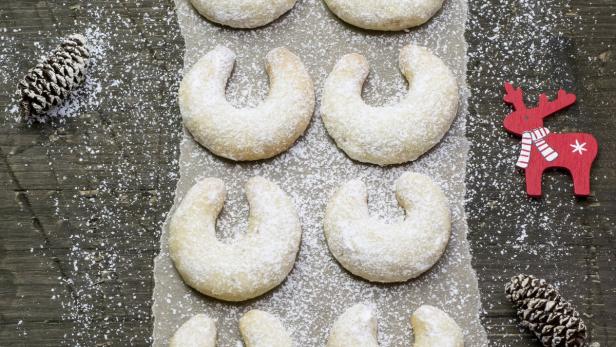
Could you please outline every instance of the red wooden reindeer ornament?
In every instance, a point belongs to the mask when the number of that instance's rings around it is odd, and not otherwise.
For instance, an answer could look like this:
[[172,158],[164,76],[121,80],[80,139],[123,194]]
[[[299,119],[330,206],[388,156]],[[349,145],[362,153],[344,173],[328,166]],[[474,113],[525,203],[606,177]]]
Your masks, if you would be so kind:
[[588,196],[590,192],[590,172],[592,164],[597,155],[598,145],[593,135],[586,133],[574,133],[554,134],[544,127],[544,118],[570,106],[576,102],[576,96],[560,90],[556,99],[550,102],[545,94],[540,94],[538,107],[527,109],[523,99],[523,92],[521,88],[515,88],[509,83],[505,84],[506,93],[504,101],[514,106],[515,111],[506,116],[504,123],[505,129],[509,132],[522,137],[521,150],[516,166],[525,170],[527,194],[532,197],[540,197],[542,193],[542,174],[548,168],[560,168],[568,170],[573,178],[575,196]]

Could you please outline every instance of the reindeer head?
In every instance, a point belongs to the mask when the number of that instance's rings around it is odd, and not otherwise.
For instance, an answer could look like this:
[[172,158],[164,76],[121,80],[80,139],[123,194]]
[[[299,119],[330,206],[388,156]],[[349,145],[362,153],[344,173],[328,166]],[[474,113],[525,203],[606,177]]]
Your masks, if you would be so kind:
[[523,92],[521,88],[515,88],[509,83],[505,83],[506,94],[504,97],[505,102],[513,105],[515,111],[506,116],[504,123],[505,129],[509,132],[517,135],[521,135],[526,131],[542,127],[544,122],[544,118],[565,108],[575,103],[577,97],[562,90],[560,90],[557,97],[554,101],[550,101],[544,93],[540,94],[538,106],[529,110],[525,104],[523,98]]

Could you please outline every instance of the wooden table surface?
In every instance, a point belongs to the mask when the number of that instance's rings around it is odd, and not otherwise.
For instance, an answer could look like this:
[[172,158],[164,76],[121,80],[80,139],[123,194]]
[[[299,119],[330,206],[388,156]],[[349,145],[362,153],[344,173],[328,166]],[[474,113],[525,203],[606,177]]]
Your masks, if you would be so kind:
[[[149,345],[152,331],[151,303],[153,258],[157,254],[161,225],[171,205],[177,177],[181,124],[175,95],[182,66],[183,44],[170,0],[88,1],[4,0],[0,2],[0,111],[3,115],[0,134],[0,346],[104,346]],[[616,345],[616,49],[616,0],[471,0],[467,36],[469,46],[468,81],[470,88],[468,131],[471,149],[467,175],[469,236],[482,295],[483,320],[493,346],[539,346],[532,335],[517,328],[513,310],[502,294],[507,279],[522,271],[552,280],[581,311],[591,333],[591,341],[604,347]],[[552,95],[561,86],[577,94],[579,104],[547,121],[551,130],[593,132],[600,144],[600,153],[592,173],[592,196],[586,199],[572,199],[570,178],[559,172],[550,172],[544,179],[545,198],[531,201],[524,196],[523,179],[513,168],[519,140],[504,133],[499,124],[509,108],[501,102],[504,78],[525,86],[529,104],[543,89]],[[104,57],[95,73],[101,85],[95,101],[83,106],[78,117],[65,122],[31,126],[15,121],[13,94],[17,82],[42,53],[58,44],[59,37],[88,30],[103,43]]]

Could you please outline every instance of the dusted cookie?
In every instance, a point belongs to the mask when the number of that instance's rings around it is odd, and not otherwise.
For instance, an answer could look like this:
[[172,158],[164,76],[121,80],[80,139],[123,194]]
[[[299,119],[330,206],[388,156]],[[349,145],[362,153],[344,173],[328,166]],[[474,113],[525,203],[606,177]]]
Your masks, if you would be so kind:
[[338,146],[351,158],[363,162],[384,165],[398,164],[414,160],[429,150],[439,142],[449,129],[457,113],[459,99],[457,82],[453,74],[444,62],[425,48],[413,45],[407,45],[400,52],[400,69],[409,82],[408,95],[396,105],[377,107],[367,105],[362,99],[361,94],[363,84],[369,72],[369,67],[365,58],[358,54],[347,54],[337,63],[325,82],[321,110],[325,127]]
[[[415,311],[411,318],[411,322],[415,337],[414,347],[464,347],[464,337],[461,330],[454,320],[441,310],[431,306],[423,305]],[[346,311],[337,319],[332,328],[328,340],[327,347],[378,347],[377,332],[377,322],[371,309],[363,304],[357,304]]]
[[270,158],[289,149],[307,128],[314,111],[315,98],[313,83],[304,66],[298,57],[285,48],[276,48],[268,53],[266,67],[270,80],[270,91],[268,97],[256,107],[239,109],[228,103],[225,96],[226,85],[234,66],[235,54],[227,48],[218,46],[198,61],[185,76],[179,89],[179,102],[184,125],[197,141],[216,155],[238,161],[260,160]]
[[278,18],[294,7],[296,0],[190,0],[197,11],[209,20],[224,25],[236,28],[253,28],[263,26],[270,23]]
[[[240,331],[246,347],[293,347],[293,342],[290,336],[278,318],[266,312],[258,310],[252,310],[243,315],[239,322]],[[170,342],[170,347],[216,347],[216,329],[215,322],[205,315],[201,314],[195,316],[182,325],[175,333]]]
[[373,282],[402,282],[418,276],[429,269],[439,260],[449,242],[451,226],[449,205],[446,197],[439,187],[428,177],[421,174],[406,172],[395,183],[396,196],[399,203],[406,212],[406,219],[400,223],[392,224],[370,217],[367,202],[367,191],[364,183],[359,180],[352,180],[341,187],[328,202],[324,219],[324,229],[327,243],[331,252],[344,268],[356,275]]
[[187,321],[178,329],[170,340],[169,347],[215,347],[216,343],[216,328],[214,320],[203,314],[197,314]]
[[293,342],[290,336],[278,318],[266,312],[258,310],[251,310],[244,315],[239,321],[240,331],[246,347],[289,347],[293,346]]
[[215,229],[217,217],[223,206],[226,194],[223,182],[216,178],[205,178],[190,189],[173,214],[170,222],[169,251],[175,266],[185,283],[204,294],[221,300],[232,301],[243,301],[262,295],[278,285],[284,280],[293,267],[300,244],[301,230],[299,219],[290,197],[275,184],[263,178],[257,177],[250,179],[246,185],[246,195],[251,208],[247,233],[236,237],[232,243],[221,242],[217,239]]
[[423,305],[414,312],[411,318],[411,322],[415,335],[415,340],[414,347],[464,347],[464,337],[462,331],[453,319],[440,309],[429,305]]
[[344,312],[334,323],[329,335],[326,347],[378,347],[377,332],[377,321],[372,311],[368,306],[361,304],[356,304]]
[[442,6],[444,0],[324,0],[333,13],[346,22],[361,28],[373,30],[396,31],[418,26],[425,23],[437,13]]

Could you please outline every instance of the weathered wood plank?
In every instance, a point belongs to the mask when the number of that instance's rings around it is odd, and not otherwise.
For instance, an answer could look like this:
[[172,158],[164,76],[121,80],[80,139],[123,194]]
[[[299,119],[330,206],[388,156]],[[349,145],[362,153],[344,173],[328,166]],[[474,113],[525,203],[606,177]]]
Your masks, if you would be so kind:
[[[613,14],[616,10],[614,1],[554,1],[534,2],[506,1],[503,9],[503,1],[471,2],[471,18],[467,35],[471,57],[469,63],[469,81],[473,95],[470,101],[471,117],[468,126],[468,135],[472,142],[469,169],[469,200],[468,205],[470,237],[486,315],[484,321],[494,345],[511,346],[534,346],[540,344],[526,332],[520,333],[515,323],[513,310],[504,297],[503,286],[509,278],[519,272],[531,273],[555,282],[566,297],[570,298],[580,310],[589,326],[592,341],[608,347],[616,343],[616,336],[613,322],[616,318],[614,264],[615,255],[616,177],[614,168],[616,157],[616,121],[613,116],[616,111],[616,59],[610,58],[616,39],[616,29]],[[529,200],[524,195],[524,178],[513,169],[519,140],[505,134],[501,127],[502,119],[510,110],[502,101],[503,91],[501,86],[508,79],[525,86],[528,102],[535,101],[539,92],[546,90],[553,93],[563,87],[578,94],[577,105],[548,119],[546,124],[553,132],[593,132],[600,144],[600,153],[592,173],[593,196],[579,201],[571,197],[572,184],[567,176],[560,172],[548,172],[543,181],[546,196],[541,200]],[[534,19],[530,22],[515,16],[524,12]]]
[[0,249],[0,345],[148,345],[151,332],[152,259],[156,255],[160,224],[172,202],[180,128],[173,90],[177,90],[178,74],[182,65],[183,48],[170,0],[113,2],[105,1],[68,1],[64,2],[24,0],[0,2],[0,56],[4,65],[13,67],[13,71],[0,77],[0,110],[11,110],[11,94],[17,81],[34,62],[33,58],[54,47],[63,35],[90,30],[92,36],[101,38],[97,48],[104,55],[92,73],[101,86],[96,104],[85,105],[78,117],[61,124],[26,126],[14,122],[13,116],[5,115],[0,132],[2,198],[0,202],[3,224]]

